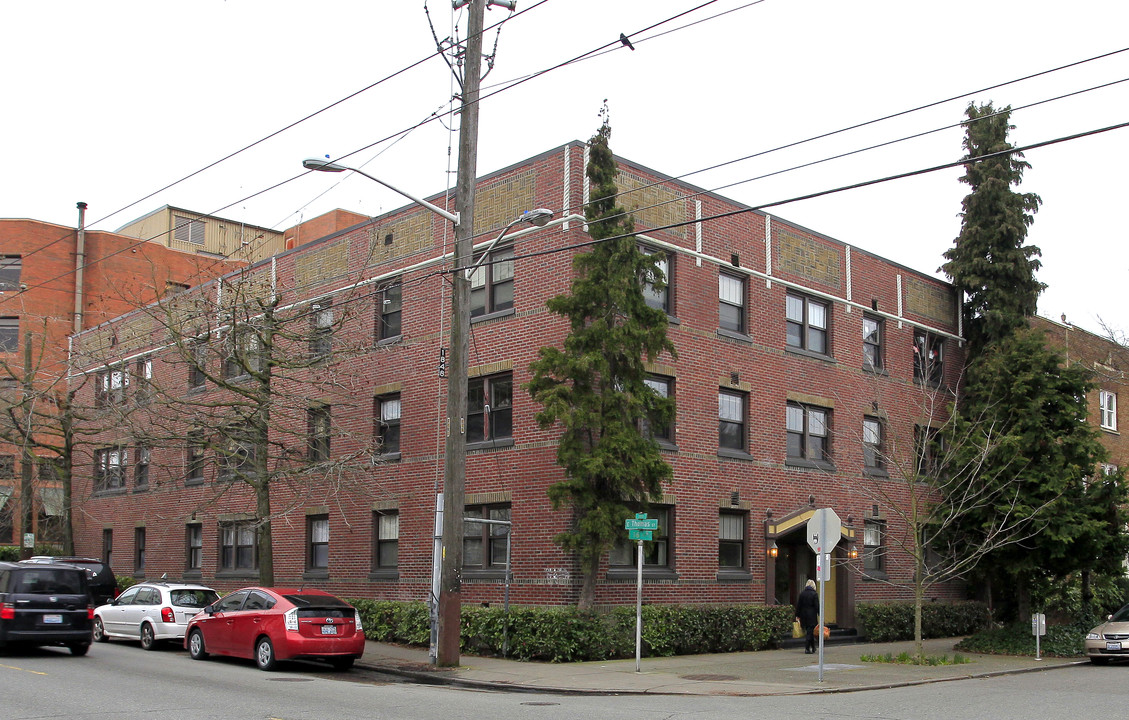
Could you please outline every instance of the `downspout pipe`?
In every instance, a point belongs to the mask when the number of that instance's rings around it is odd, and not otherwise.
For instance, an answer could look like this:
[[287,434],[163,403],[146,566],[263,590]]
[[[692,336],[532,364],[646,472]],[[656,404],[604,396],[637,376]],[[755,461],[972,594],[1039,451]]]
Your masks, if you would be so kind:
[[85,253],[85,212],[87,208],[87,203],[78,201],[77,206],[79,213],[76,244],[75,267],[75,287],[74,296],[75,300],[74,311],[74,332],[79,333],[83,327],[83,300]]

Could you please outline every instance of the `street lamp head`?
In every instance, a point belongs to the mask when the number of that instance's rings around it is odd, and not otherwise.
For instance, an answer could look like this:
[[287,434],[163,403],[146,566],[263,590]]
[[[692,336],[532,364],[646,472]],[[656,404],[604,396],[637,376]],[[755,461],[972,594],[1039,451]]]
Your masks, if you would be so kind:
[[543,227],[555,216],[552,210],[544,208],[538,208],[533,210],[525,211],[522,217],[523,221],[538,227]]
[[341,172],[352,169],[345,166],[328,161],[330,160],[319,158],[308,158],[302,161],[302,166],[308,170],[327,172]]

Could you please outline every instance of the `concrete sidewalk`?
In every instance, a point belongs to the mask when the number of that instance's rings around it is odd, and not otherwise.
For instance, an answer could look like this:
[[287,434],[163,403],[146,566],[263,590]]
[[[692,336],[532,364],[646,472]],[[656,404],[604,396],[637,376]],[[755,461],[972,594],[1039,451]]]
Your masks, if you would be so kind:
[[[458,668],[440,668],[429,665],[427,650],[370,642],[358,666],[406,677],[416,681],[505,691],[610,694],[662,694],[755,696],[856,691],[1066,667],[1086,662],[1078,659],[1002,656],[961,653],[972,661],[961,665],[927,666],[862,662],[860,656],[913,651],[913,642],[834,645],[825,647],[823,681],[819,682],[818,655],[806,655],[799,649],[642,659],[639,673],[634,659],[572,663],[526,662],[464,655]],[[953,655],[956,638],[925,641],[926,656]]]

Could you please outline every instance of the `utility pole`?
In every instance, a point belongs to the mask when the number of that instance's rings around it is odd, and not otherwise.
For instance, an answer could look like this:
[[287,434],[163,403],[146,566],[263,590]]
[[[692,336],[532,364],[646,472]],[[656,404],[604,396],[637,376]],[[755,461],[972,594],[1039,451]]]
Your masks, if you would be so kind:
[[451,317],[443,493],[443,547],[438,608],[438,636],[437,663],[441,666],[458,666],[460,660],[461,569],[463,560],[463,516],[465,511],[466,421],[468,378],[468,354],[470,323],[470,282],[465,272],[457,269],[469,266],[472,259],[480,78],[485,0],[469,0],[469,22],[463,69],[459,150],[456,191],[456,208],[460,221],[456,226],[453,259]]
[[21,522],[20,559],[29,559],[32,555],[35,548],[26,546],[23,538],[32,532],[33,522],[33,456],[30,449],[32,425],[32,398],[34,393],[32,362],[32,338],[30,332],[25,332],[24,339],[23,415],[25,426],[22,430],[23,438],[21,445]]

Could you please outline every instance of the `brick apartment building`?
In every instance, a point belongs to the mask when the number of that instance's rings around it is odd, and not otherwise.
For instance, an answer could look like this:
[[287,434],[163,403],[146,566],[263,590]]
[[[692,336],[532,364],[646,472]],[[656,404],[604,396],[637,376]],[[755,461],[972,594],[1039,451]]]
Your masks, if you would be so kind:
[[[669,286],[647,297],[667,312],[678,359],[664,357],[650,367],[652,388],[675,397],[678,415],[670,427],[652,430],[674,472],[662,499],[647,510],[661,521],[644,563],[646,602],[790,602],[815,568],[804,527],[814,508],[833,507],[845,525],[828,591],[828,620],[851,625],[856,602],[906,596],[883,580],[904,582],[912,571],[892,540],[906,533],[895,512],[876,498],[898,498],[903,482],[882,459],[888,453],[911,459],[915,442],[941,420],[924,397],[947,396],[963,365],[957,299],[948,284],[776,217],[748,210],[718,220],[710,217],[749,208],[620,159],[620,203],[633,212],[642,248],[662,255]],[[310,407],[272,416],[279,443],[315,462],[339,456],[370,458],[350,472],[310,474],[276,485],[271,498],[276,583],[312,583],[352,598],[425,599],[430,585],[435,499],[443,474],[444,379],[439,377],[449,324],[449,226],[414,204],[321,238],[193,291],[220,310],[204,326],[218,366],[239,340],[224,340],[224,302],[240,285],[308,317],[328,353],[325,365],[306,374],[334,378],[323,395],[307,392],[294,377],[291,394]],[[512,521],[512,532],[467,522],[462,592],[466,602],[502,602],[505,548],[510,544],[514,603],[574,604],[581,586],[577,564],[551,541],[571,521],[568,510],[551,508],[545,489],[563,476],[555,461],[555,432],[537,427],[535,406],[523,388],[539,347],[561,343],[568,325],[545,309],[548,298],[568,291],[572,257],[589,237],[575,215],[586,201],[585,145],[571,143],[479,179],[474,223],[478,253],[521,211],[539,207],[558,209],[553,225],[508,234],[473,275],[466,486],[468,515]],[[190,418],[184,418],[178,439],[145,448],[145,483],[139,487],[128,422],[105,429],[76,458],[74,529],[80,551],[109,558],[117,574],[191,576],[227,590],[256,580],[254,500],[248,487],[223,480],[231,459],[205,452]],[[171,349],[176,343],[153,328],[152,309],[118,318],[75,337],[76,369],[95,379],[142,359],[153,362],[152,382],[171,398],[215,391]],[[596,604],[633,602],[635,571],[626,541],[609,553],[600,572]],[[941,585],[935,594],[953,598],[960,588]],[[131,338],[111,349],[111,337]],[[87,404],[97,383],[87,382]]]
[[[29,219],[0,219],[0,402],[11,403],[23,390],[28,374],[36,392],[49,404],[57,394],[65,394],[69,335],[82,328],[96,326],[163,295],[169,289],[181,290],[232,270],[240,264],[177,251],[108,232],[86,230],[82,225],[85,203],[80,203],[78,229]],[[16,543],[24,531],[21,525],[21,450],[0,444],[0,545]],[[62,511],[62,494],[48,471],[50,461],[46,456],[33,459],[34,516],[28,532],[36,532],[39,540],[58,540],[46,528]],[[29,344],[32,364],[25,364],[25,349]]]

